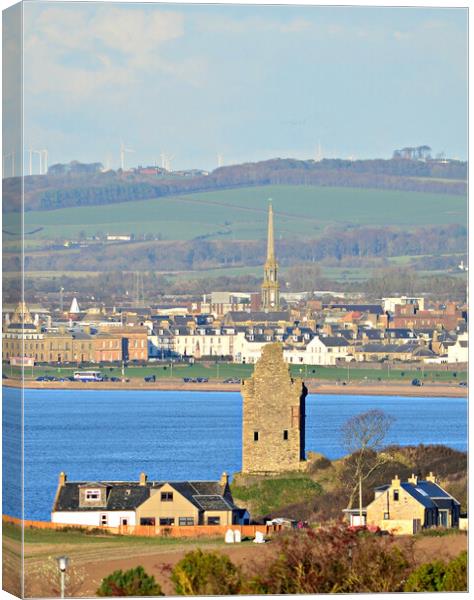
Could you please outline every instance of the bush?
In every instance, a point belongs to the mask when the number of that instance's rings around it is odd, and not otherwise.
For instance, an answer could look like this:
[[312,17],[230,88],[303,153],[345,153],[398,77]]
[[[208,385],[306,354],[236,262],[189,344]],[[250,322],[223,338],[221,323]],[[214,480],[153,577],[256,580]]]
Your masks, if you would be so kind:
[[457,591],[467,591],[467,552],[463,551],[459,556],[452,560],[447,564],[439,561],[423,564],[410,574],[403,590],[408,592]]
[[227,556],[216,552],[203,552],[199,549],[188,553],[174,567],[171,574],[171,579],[174,585],[176,594],[181,595],[234,595],[240,592],[242,585],[242,575],[240,569],[234,565]]
[[440,561],[434,561],[434,562],[423,564],[410,574],[404,587],[404,591],[409,592],[434,591],[443,591],[443,582],[446,572],[446,564]]
[[448,563],[443,584],[443,591],[467,591],[467,574],[468,570],[467,555],[467,551],[462,551],[459,556]]
[[103,579],[99,588],[96,592],[98,596],[160,596],[164,595],[160,585],[155,581],[154,577],[147,574],[141,565],[126,571],[118,570]]
[[393,538],[379,538],[367,532],[360,534],[342,525],[329,528],[294,532],[277,538],[278,556],[265,567],[259,566],[259,572],[249,582],[248,593],[273,594],[305,594],[326,593],[389,592],[401,591],[409,568],[409,563],[403,551],[393,543]]

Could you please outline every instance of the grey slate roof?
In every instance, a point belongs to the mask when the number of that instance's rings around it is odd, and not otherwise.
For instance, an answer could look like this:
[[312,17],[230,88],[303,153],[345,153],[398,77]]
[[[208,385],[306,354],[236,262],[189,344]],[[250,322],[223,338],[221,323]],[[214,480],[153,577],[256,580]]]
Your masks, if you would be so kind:
[[320,336],[320,341],[327,347],[346,347],[349,345],[347,341],[344,337],[326,336]]
[[[137,482],[115,482],[111,481],[97,482],[78,481],[80,482],[67,482],[61,487],[59,495],[53,508],[53,512],[74,511],[83,511],[87,512],[101,510],[113,511],[134,510],[149,498],[152,490],[158,490],[166,483],[193,504],[200,510],[233,510],[238,508],[233,502],[232,496],[228,487],[224,491],[218,481],[202,481],[162,482],[150,481],[145,485],[141,485]],[[79,490],[81,486],[100,487],[107,487],[107,498],[105,506],[90,506],[85,507],[79,506]]]

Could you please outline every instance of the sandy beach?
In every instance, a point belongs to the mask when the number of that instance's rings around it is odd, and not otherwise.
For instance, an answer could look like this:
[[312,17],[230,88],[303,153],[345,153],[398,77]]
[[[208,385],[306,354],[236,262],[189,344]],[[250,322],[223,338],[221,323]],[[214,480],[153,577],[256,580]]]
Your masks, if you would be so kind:
[[[308,380],[306,384],[310,394],[359,395],[377,395],[419,397],[467,397],[468,393],[467,387],[446,383],[426,384],[422,386],[414,386],[410,383],[390,382],[386,381],[380,382],[360,381],[343,384],[321,380],[315,381]],[[24,388],[35,389],[107,390],[176,391],[201,391],[236,392],[240,391],[240,384],[227,384],[220,382],[194,383],[186,383],[179,379],[167,379],[149,383],[137,378],[126,382],[60,382],[24,381]],[[7,379],[2,381],[4,386],[16,388],[22,387],[20,380],[12,379]]]

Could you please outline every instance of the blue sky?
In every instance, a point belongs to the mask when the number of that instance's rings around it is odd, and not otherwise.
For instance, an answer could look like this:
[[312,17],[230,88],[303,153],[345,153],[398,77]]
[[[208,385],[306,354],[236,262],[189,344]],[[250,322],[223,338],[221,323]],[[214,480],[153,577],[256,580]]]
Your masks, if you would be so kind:
[[154,164],[163,152],[172,156],[172,168],[216,168],[218,153],[226,164],[280,157],[314,158],[320,142],[324,157],[390,157],[396,147],[425,144],[451,157],[467,158],[467,9],[416,8],[174,5],[53,2],[27,1],[24,6],[25,40],[25,147],[48,148],[49,163],[72,160],[99,161],[118,168],[120,141],[136,151],[127,155],[127,165]]

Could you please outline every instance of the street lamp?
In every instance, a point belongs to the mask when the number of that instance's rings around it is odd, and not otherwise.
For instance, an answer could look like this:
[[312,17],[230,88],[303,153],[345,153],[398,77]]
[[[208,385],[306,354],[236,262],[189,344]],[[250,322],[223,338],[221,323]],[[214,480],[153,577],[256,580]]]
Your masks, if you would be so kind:
[[64,555],[57,558],[58,566],[60,573],[60,582],[61,590],[60,597],[63,598],[65,597],[65,575],[69,562],[69,558]]

